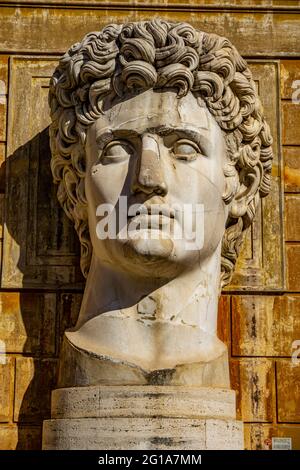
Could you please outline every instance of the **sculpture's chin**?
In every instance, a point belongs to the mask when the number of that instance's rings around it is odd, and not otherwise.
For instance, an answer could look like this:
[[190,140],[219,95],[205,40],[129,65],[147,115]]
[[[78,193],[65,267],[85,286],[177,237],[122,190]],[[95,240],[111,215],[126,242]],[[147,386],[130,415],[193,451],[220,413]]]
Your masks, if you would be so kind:
[[173,240],[165,235],[163,238],[162,234],[157,230],[138,230],[125,241],[124,248],[125,250],[130,247],[132,250],[138,254],[146,257],[162,259],[163,258],[167,259],[171,257],[174,250],[174,245]]
[[177,275],[180,270],[178,265],[175,261],[177,256],[174,257],[174,241],[170,238],[158,238],[152,237],[150,232],[141,230],[138,234],[123,241],[121,247],[125,269],[140,274],[153,277],[159,273],[159,277],[173,277]]
[[118,242],[117,249],[115,245],[114,253],[118,259],[118,264],[120,268],[138,275],[142,275],[148,277],[155,277],[174,278],[189,267],[190,268],[199,260],[199,254],[194,251],[186,251],[186,242],[183,240],[174,240],[160,234],[160,238],[155,234],[152,238],[147,231],[141,231],[133,237]]

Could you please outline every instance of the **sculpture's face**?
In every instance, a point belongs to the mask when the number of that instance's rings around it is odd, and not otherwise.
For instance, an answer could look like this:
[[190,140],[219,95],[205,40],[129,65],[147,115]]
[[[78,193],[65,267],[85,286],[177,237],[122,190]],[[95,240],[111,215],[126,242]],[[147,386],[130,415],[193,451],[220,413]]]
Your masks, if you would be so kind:
[[[103,262],[112,264],[119,269],[129,270],[138,275],[172,277],[186,267],[200,262],[214,253],[222,240],[228,211],[222,199],[225,186],[224,168],[225,148],[222,132],[214,119],[204,105],[199,103],[191,92],[179,99],[174,91],[149,91],[129,96],[126,100],[111,102],[107,99],[103,106],[104,114],[88,128],[86,144],[86,174],[85,187],[88,206],[89,229],[95,256]],[[101,228],[105,219],[113,227],[111,223],[116,216],[116,238],[112,229],[108,239],[102,239]],[[141,215],[134,216],[136,207],[131,209],[133,204],[144,204]],[[104,203],[115,209],[108,217],[103,208]],[[195,233],[191,241],[189,228]],[[127,207],[123,208],[125,200]]]

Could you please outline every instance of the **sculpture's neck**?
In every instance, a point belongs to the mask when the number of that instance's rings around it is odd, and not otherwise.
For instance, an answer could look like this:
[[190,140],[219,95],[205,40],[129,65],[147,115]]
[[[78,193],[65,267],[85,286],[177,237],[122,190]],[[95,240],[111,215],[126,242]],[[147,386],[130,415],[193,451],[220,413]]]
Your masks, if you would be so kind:
[[220,246],[212,257],[199,265],[195,265],[193,269],[184,272],[174,279],[168,281],[157,278],[137,278],[125,273],[115,271],[101,264],[93,257],[91,267],[77,324],[77,329],[91,319],[103,313],[111,312],[112,315],[124,315],[134,317],[142,321],[164,321],[199,326],[204,330],[212,334],[216,332],[218,298],[219,294],[220,262]]

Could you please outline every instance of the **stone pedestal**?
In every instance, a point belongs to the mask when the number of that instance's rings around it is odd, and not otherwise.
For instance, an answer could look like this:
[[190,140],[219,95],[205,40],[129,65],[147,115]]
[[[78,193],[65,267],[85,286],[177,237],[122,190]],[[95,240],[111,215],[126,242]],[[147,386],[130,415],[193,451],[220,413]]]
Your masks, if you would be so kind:
[[43,434],[43,450],[73,450],[77,449],[96,450],[152,450],[209,450],[240,450],[244,448],[242,422],[236,420],[235,392],[227,389],[174,386],[96,386],[58,389],[52,392],[52,401],[51,420],[44,421]]

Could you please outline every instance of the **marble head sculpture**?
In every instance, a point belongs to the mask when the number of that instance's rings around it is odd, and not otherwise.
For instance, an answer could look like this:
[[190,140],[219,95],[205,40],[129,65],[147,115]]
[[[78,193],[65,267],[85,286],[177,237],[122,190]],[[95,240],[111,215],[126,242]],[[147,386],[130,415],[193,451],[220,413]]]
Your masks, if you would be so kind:
[[[81,244],[81,267],[87,281],[77,325],[65,333],[59,380],[60,387],[101,383],[145,384],[150,383],[188,384],[206,386],[229,386],[227,350],[216,334],[217,310],[220,287],[230,282],[245,231],[252,223],[259,200],[269,193],[272,156],[272,140],[250,70],[233,45],[226,38],[196,30],[188,24],[157,20],[107,26],[101,31],[88,34],[62,57],[51,81],[49,100],[51,111],[50,141],[52,153],[51,168],[58,187],[58,199],[69,218],[74,222]],[[201,216],[196,229],[203,234],[195,244],[185,235],[174,236],[182,227],[183,213],[194,229],[197,209]],[[105,216],[105,221],[116,220],[116,236],[100,237],[97,228]],[[127,207],[143,207],[143,211],[132,213],[121,208],[121,196],[127,200]],[[134,227],[124,238],[119,235],[134,221]],[[105,214],[98,209],[104,206],[114,208]]]

